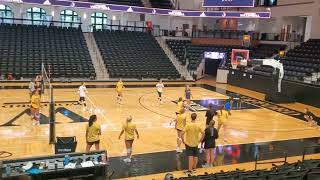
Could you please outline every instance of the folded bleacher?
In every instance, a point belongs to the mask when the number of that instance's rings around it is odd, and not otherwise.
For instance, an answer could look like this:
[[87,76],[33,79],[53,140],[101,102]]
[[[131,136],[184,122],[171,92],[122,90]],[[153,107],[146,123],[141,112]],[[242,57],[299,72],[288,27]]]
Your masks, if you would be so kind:
[[257,170],[251,171],[239,170],[227,172],[211,173],[206,173],[202,175],[192,176],[187,177],[173,178],[176,180],[320,180],[320,160],[307,160],[305,161],[300,161],[296,163],[288,164],[287,163],[283,165],[278,166],[274,165],[273,169],[267,170]]
[[[138,6],[142,7],[144,6],[141,0],[88,0],[89,2],[98,3],[110,4],[123,5],[134,6]],[[80,1],[82,0],[77,0]]]
[[169,9],[172,9],[173,7],[172,2],[171,4],[171,0],[149,0],[153,8]]
[[89,53],[84,37],[81,30],[77,28],[66,28],[50,26],[39,26],[15,24],[0,24],[0,73],[3,74],[13,73],[14,78],[18,79],[22,78],[30,78],[34,77],[41,72],[41,66],[42,62],[49,70],[50,66],[51,77],[55,78],[63,77],[70,78],[90,78],[95,77],[95,72]]
[[170,60],[160,46],[153,36],[142,32],[110,31],[106,30],[104,31],[98,31],[94,32],[95,39],[108,70],[108,72],[111,78],[135,78],[142,79],[140,78],[155,79],[163,78],[166,79],[176,79],[180,78],[180,75]]

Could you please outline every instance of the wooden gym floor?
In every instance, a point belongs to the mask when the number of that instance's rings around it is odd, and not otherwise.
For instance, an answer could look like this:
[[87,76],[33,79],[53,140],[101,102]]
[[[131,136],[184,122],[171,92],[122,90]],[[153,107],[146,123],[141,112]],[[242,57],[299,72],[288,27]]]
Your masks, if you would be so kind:
[[[108,150],[108,157],[125,156],[125,149],[123,141],[118,139],[121,128],[127,116],[132,115],[140,133],[140,139],[134,142],[133,154],[142,154],[156,152],[172,151],[176,149],[176,131],[168,124],[175,116],[176,104],[172,102],[184,94],[184,87],[165,87],[164,92],[164,101],[162,105],[158,104],[155,88],[149,86],[155,83],[124,83],[128,86],[124,92],[124,105],[117,105],[115,89],[109,86],[103,87],[88,88],[87,102],[89,111],[74,103],[78,100],[77,87],[80,83],[71,83],[72,88],[54,88],[54,99],[56,103],[56,108],[60,109],[60,113],[56,113],[56,136],[76,136],[78,142],[77,151],[82,153],[85,149],[85,127],[87,123],[78,121],[79,117],[88,118],[94,111],[98,116],[98,123],[102,125],[101,148]],[[13,154],[8,159],[53,154],[55,149],[48,144],[49,134],[49,124],[43,124],[39,126],[32,126],[30,119],[25,106],[29,100],[28,89],[5,89],[6,86],[23,86],[27,84],[11,84],[3,84],[4,88],[0,90],[0,100],[2,104],[0,108],[0,151],[6,151]],[[235,111],[227,122],[227,130],[217,141],[218,145],[258,143],[273,141],[319,137],[320,129],[310,127],[303,121],[285,113],[280,113],[276,109],[268,108],[260,103],[258,108]],[[224,94],[224,90],[235,92],[259,100],[263,100],[263,94],[228,85],[216,84],[209,80],[196,81],[196,84],[206,84],[220,88],[220,92],[201,87],[191,87],[194,100],[226,99],[229,97]],[[305,107],[309,107],[316,115],[320,116],[320,109],[297,103],[292,104],[283,104],[279,106],[301,113]],[[205,128],[205,112],[198,112],[198,123]],[[49,106],[43,106],[41,110],[43,115],[48,116]],[[115,83],[87,83],[88,87],[92,85],[110,85]],[[258,105],[249,99],[249,102]],[[167,83],[171,84],[183,84],[181,83]],[[49,98],[45,94],[44,99]],[[57,86],[62,84],[54,84]]]

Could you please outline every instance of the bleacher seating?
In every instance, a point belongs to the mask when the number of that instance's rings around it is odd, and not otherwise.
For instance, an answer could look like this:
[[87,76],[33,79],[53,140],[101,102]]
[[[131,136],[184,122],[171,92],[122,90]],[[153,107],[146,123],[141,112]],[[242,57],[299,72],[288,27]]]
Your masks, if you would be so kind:
[[272,169],[268,170],[257,170],[249,171],[239,170],[228,172],[210,173],[206,173],[202,175],[192,176],[187,177],[173,178],[176,180],[320,180],[320,160],[307,160],[305,161],[300,161],[295,163],[289,164],[287,163],[283,165],[277,166],[275,165]]
[[168,9],[172,9],[173,7],[171,1],[172,0],[150,0],[150,2],[153,8],[157,8]]
[[286,49],[286,45],[276,44],[259,44],[258,46],[250,49],[250,57],[256,59],[271,58],[273,55],[278,54],[279,50],[283,50]]
[[167,38],[166,43],[170,49],[174,54],[181,64],[184,65],[186,64],[185,56],[186,46],[192,43],[191,42],[190,40],[176,40],[168,39]]
[[97,3],[112,4],[123,5],[134,6],[138,6],[142,7],[144,6],[141,0],[89,0],[87,1]]
[[303,80],[304,77],[308,76],[312,76],[312,73],[315,73],[320,71],[320,40],[318,39],[312,39],[308,41],[293,49],[288,51],[285,57],[280,59],[284,64],[285,74],[285,79],[296,80]]
[[86,78],[95,77],[95,72],[83,34],[80,28],[69,28],[41,26],[14,24],[0,24],[0,60],[1,64],[0,69],[0,73],[3,74],[13,73],[13,76],[17,79],[34,77],[41,72],[41,65],[43,62],[46,66],[51,65],[52,78],[64,77],[69,78]]
[[149,78],[156,78],[175,79],[180,78],[180,75],[170,60],[166,55],[158,43],[153,36],[142,32],[135,32],[113,31],[98,31],[94,32],[94,34],[96,41],[106,65],[111,78]]
[[[227,54],[227,59],[231,58],[232,49],[245,49],[241,46],[237,46],[215,45],[192,45],[190,40],[183,40],[167,39],[166,42],[171,51],[173,52],[182,65],[185,65],[188,61],[188,69],[190,70],[194,70],[198,67],[201,62],[204,51],[223,52]],[[274,54],[278,53],[280,49],[284,49],[286,47],[283,45],[265,44],[261,44],[256,47],[250,48],[250,58],[269,58],[273,56]]]

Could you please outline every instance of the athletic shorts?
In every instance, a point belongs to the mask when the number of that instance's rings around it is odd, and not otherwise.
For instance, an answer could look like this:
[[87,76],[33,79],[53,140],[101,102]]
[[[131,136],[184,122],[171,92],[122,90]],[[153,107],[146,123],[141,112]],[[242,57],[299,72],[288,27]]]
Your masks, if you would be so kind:
[[198,147],[191,147],[187,145],[186,146],[186,152],[187,156],[189,156],[198,157]]
[[94,144],[99,144],[100,142],[100,140],[92,142],[87,142],[87,146],[88,145],[92,146]]
[[159,97],[162,97],[162,92],[157,91]]
[[79,100],[81,102],[85,101],[85,97],[80,97]]

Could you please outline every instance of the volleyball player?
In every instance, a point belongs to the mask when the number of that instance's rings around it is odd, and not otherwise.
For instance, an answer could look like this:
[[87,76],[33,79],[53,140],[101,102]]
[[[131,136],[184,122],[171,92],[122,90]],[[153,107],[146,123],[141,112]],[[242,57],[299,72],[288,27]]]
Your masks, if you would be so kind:
[[[226,122],[230,115],[229,115],[228,111],[227,111],[222,107],[219,108],[221,109],[217,111],[218,121],[218,129],[219,133],[222,126],[223,129],[224,135],[226,131]],[[224,141],[226,141],[225,138]]]
[[183,99],[181,96],[178,100],[177,105],[176,115],[180,113],[180,111],[181,113],[184,108],[184,104]]
[[132,148],[133,143],[135,138],[134,133],[136,133],[138,140],[139,138],[139,134],[134,123],[132,123],[132,118],[130,115],[127,119],[125,124],[123,125],[122,130],[119,136],[119,138],[120,140],[123,133],[125,134],[125,144],[127,152],[127,158],[124,159],[125,162],[131,162]]
[[159,83],[156,84],[157,91],[158,95],[158,99],[159,101],[161,105],[162,103],[162,96],[164,85],[162,82],[162,80],[160,80]]
[[[196,113],[192,113],[191,116],[191,123],[189,123],[185,126],[185,130],[183,133],[182,138],[182,142],[185,144],[186,148],[186,153],[188,157],[188,168],[187,175],[192,174],[193,171],[197,168],[198,158],[198,146],[200,141],[201,143],[204,137],[204,133],[200,127],[195,121],[196,121],[197,115]],[[185,133],[186,137],[184,139],[184,135]],[[201,138],[199,138],[199,136],[201,133]]]
[[305,114],[304,117],[307,121],[309,126],[313,127],[317,127],[318,123],[317,121],[317,117],[307,108],[304,110]]
[[181,147],[183,132],[184,129],[186,125],[186,121],[187,117],[185,113],[185,109],[184,108],[182,109],[181,110],[179,114],[178,113],[176,119],[174,120],[175,124],[175,128],[177,132],[177,147],[176,151],[177,153],[181,153],[182,151],[180,147]]
[[206,129],[205,128],[205,133],[204,138],[202,142],[202,146],[205,150],[206,158],[206,164],[202,167],[212,167],[214,162],[214,149],[216,145],[215,141],[219,136],[218,137],[218,132],[216,128],[214,128],[215,122],[214,120],[211,120],[208,125]]
[[121,78],[120,78],[116,85],[117,99],[117,103],[121,104],[123,99],[123,93],[124,85]]
[[216,111],[213,109],[213,105],[211,102],[208,106],[208,110],[207,110],[205,115],[206,117],[206,126],[209,126],[209,123],[214,119],[212,118],[216,115]]
[[34,90],[31,97],[31,116],[32,124],[35,125],[40,125],[40,110],[41,98],[38,90]]
[[190,85],[186,85],[185,88],[185,97],[187,104],[188,109],[191,103],[191,100],[190,100],[192,96],[190,87],[188,86]]
[[86,108],[86,101],[85,99],[86,95],[88,92],[84,82],[83,81],[80,87],[79,86],[78,92],[80,97],[79,99],[79,103],[80,105],[84,105]]
[[87,144],[86,148],[86,152],[89,152],[93,144],[95,145],[95,149],[98,150],[100,149],[100,144],[101,126],[96,122],[97,120],[97,116],[95,115],[91,115],[89,119],[88,124],[86,130],[86,140]]

